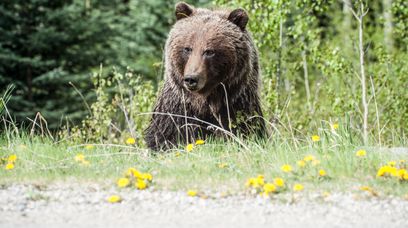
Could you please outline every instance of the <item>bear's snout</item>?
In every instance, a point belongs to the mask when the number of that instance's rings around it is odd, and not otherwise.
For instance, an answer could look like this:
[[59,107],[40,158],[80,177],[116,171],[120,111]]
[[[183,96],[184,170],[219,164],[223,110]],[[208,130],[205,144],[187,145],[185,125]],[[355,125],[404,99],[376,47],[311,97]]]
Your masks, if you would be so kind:
[[186,75],[184,78],[184,85],[187,89],[191,91],[195,91],[200,89],[198,85],[199,85],[199,75]]

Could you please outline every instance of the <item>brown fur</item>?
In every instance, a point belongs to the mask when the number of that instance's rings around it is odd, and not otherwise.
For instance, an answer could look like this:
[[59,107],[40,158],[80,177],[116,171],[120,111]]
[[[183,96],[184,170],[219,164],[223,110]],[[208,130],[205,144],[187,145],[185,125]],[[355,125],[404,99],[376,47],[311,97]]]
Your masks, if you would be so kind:
[[[165,49],[165,83],[155,107],[155,112],[182,115],[197,118],[232,132],[247,135],[253,131],[264,133],[264,123],[262,118],[249,118],[253,116],[262,116],[258,92],[259,86],[259,68],[257,51],[249,34],[245,28],[249,18],[244,10],[238,9],[232,11],[195,8],[184,3],[177,3],[176,8],[176,15],[177,21],[169,33]],[[194,120],[181,117],[159,114],[153,114],[151,124],[147,129],[145,139],[149,147],[155,150],[169,148],[180,143],[193,142],[197,137],[203,138],[215,134],[221,135],[221,131],[216,131],[207,124]],[[190,77],[195,79],[192,81],[188,81]]]

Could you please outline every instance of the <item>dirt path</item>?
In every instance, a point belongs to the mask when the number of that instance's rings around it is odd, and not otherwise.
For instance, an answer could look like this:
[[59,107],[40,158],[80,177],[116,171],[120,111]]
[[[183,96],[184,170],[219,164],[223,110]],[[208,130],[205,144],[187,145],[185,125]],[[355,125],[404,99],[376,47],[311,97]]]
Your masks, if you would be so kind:
[[[355,195],[349,194],[332,194],[324,198],[319,194],[311,195],[304,194],[296,196],[296,202],[288,204],[286,200],[267,200],[259,197],[241,196],[220,197],[213,199],[205,199],[189,197],[183,192],[148,191],[105,189],[97,185],[79,185],[55,184],[44,188],[31,185],[21,185],[3,186],[0,190],[0,227],[39,227],[174,227],[281,227],[285,226],[294,227],[408,227],[408,201],[396,198],[379,199],[375,198],[368,198],[356,199]],[[113,193],[118,193],[124,198],[123,202],[116,204],[110,204],[106,202],[106,198]]]

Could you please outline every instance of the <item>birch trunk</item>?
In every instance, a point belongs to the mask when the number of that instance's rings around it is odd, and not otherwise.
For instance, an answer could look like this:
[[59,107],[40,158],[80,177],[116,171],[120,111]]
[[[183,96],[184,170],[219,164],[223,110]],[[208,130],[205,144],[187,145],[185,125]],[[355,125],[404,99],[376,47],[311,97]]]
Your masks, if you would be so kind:
[[393,22],[392,5],[392,0],[383,0],[383,7],[384,27],[384,42],[388,53],[390,54],[393,52],[394,42],[392,34],[393,30],[393,25],[392,20]]

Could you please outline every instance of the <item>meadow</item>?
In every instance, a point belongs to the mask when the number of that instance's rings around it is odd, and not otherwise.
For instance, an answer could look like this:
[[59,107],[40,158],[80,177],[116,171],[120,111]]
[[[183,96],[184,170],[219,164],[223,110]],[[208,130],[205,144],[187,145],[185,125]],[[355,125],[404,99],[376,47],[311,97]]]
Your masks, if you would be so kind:
[[[301,191],[328,194],[332,192],[367,192],[369,196],[382,197],[390,195],[405,197],[408,191],[407,152],[397,153],[387,148],[357,146],[341,123],[334,125],[322,125],[320,136],[310,135],[301,140],[281,136],[277,133],[267,140],[254,139],[242,141],[222,141],[212,140],[202,141],[163,153],[155,154],[142,147],[137,146],[134,138],[128,138],[121,143],[113,144],[77,144],[64,141],[56,141],[46,137],[32,137],[23,133],[17,134],[6,134],[1,140],[2,168],[0,174],[0,184],[7,185],[15,183],[47,184],[57,182],[99,183],[104,186],[117,186],[118,190],[124,187],[139,188],[129,184],[121,185],[118,181],[122,178],[128,178],[132,183],[132,175],[126,174],[130,167],[153,176],[153,181],[147,181],[147,188],[200,192],[227,192],[231,194],[246,193],[250,194],[267,193],[271,195]],[[271,190],[267,190],[268,183],[274,185]]]

